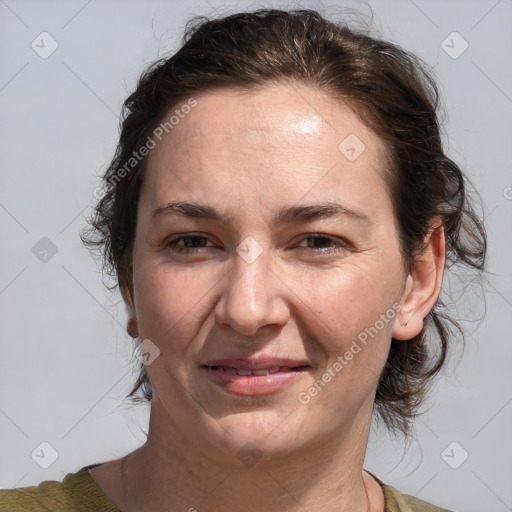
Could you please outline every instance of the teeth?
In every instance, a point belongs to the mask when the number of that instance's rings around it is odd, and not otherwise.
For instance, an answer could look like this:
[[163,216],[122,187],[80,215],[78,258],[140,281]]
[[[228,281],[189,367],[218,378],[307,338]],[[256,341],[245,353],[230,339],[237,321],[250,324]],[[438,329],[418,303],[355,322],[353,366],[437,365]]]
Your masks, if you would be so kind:
[[237,374],[242,376],[253,375],[259,376],[263,376],[280,372],[286,372],[295,371],[290,367],[283,366],[281,367],[278,366],[270,368],[260,369],[251,370],[231,368],[232,367],[217,366],[219,367],[211,367],[214,369],[219,369],[224,372],[232,374]]
[[258,370],[253,370],[252,373],[254,375],[268,375],[269,373],[269,369],[260,369]]

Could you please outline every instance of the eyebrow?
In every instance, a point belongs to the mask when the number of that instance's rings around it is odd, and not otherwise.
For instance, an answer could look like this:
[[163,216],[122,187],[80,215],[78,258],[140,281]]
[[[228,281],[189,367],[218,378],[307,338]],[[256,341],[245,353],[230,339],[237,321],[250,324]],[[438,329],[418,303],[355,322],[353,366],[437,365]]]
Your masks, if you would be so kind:
[[[363,223],[367,224],[371,223],[370,217],[362,212],[347,208],[335,201],[331,201],[321,204],[299,205],[284,207],[275,215],[273,222],[276,226],[295,222],[304,222],[330,218],[343,217],[348,217]],[[193,202],[174,201],[156,209],[152,213],[152,219],[163,214],[177,214],[185,217],[207,219],[216,221],[226,224],[233,223],[234,216],[220,211],[210,205]]]

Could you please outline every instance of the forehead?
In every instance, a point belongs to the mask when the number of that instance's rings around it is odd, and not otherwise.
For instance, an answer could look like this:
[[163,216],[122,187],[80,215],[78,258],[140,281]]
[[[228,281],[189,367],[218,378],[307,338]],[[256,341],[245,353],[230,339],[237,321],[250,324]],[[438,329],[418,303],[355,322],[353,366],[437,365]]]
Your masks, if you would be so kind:
[[[206,202],[213,197],[219,201],[233,202],[233,195],[248,200],[256,195],[270,208],[272,203],[295,203],[302,199],[336,199],[339,194],[361,200],[370,194],[377,201],[383,190],[384,146],[379,137],[361,121],[352,108],[323,91],[306,85],[282,83],[249,90],[225,88],[194,95],[196,106],[186,111],[150,153],[144,187],[152,205],[170,200],[169,195],[179,195]],[[178,105],[172,108],[171,114],[180,109]]]
[[[176,124],[172,129],[173,138],[167,136],[167,143],[193,143],[196,138],[232,137],[237,141],[243,134],[243,144],[254,142],[259,145],[264,141],[270,146],[278,145],[284,139],[288,142],[311,142],[316,138],[330,136],[326,143],[330,144],[338,138],[340,142],[350,133],[356,134],[372,143],[382,144],[376,135],[362,123],[356,108],[318,88],[298,83],[283,82],[250,89],[234,88],[219,88],[194,95],[197,105],[179,119],[173,115]],[[170,111],[180,110],[182,103]]]

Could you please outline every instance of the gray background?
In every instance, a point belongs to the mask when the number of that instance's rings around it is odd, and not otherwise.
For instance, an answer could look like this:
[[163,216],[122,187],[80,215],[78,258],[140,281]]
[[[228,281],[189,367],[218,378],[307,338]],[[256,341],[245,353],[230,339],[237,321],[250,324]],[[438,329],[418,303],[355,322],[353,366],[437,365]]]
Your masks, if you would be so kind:
[[[512,280],[510,271],[512,204],[511,144],[512,140],[512,0],[345,2],[332,3],[233,2],[229,5],[211,0],[184,3],[175,1],[67,1],[55,2],[0,0],[0,74],[1,148],[0,227],[2,235],[0,277],[1,350],[0,363],[0,488],[28,486],[50,479],[57,480],[87,464],[117,458],[141,445],[147,428],[148,408],[123,401],[135,378],[131,339],[125,332],[126,312],[118,294],[110,294],[103,286],[97,266],[81,244],[78,236],[94,199],[92,193],[112,154],[117,140],[119,109],[145,65],[179,44],[186,21],[194,14],[217,15],[258,7],[321,7],[326,15],[341,16],[344,7],[355,7],[367,15],[371,5],[376,33],[416,53],[434,67],[446,108],[445,128],[448,152],[464,169],[481,195],[489,236],[489,272],[487,286],[453,280],[453,296],[460,318],[466,319],[467,343],[463,356],[453,356],[431,394],[428,411],[416,424],[416,438],[408,444],[392,438],[377,425],[373,430],[365,467],[402,491],[458,511],[512,511],[512,444],[510,430],[512,416],[511,355]],[[56,51],[45,60],[30,47],[33,40],[42,47],[40,32],[47,31],[59,45]],[[42,237],[47,237],[58,251],[44,256]],[[40,442],[48,442],[59,456],[46,470],[39,465],[51,462],[52,450]],[[469,47],[456,59],[466,40]],[[45,39],[46,52],[51,40]]]

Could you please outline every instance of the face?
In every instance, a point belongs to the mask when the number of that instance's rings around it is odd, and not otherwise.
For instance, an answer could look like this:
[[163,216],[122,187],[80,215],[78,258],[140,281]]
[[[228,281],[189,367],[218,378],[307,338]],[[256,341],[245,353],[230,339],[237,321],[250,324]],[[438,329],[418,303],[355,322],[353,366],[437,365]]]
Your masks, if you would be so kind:
[[278,454],[297,449],[312,449],[321,442],[337,440],[369,424],[379,375],[385,363],[396,324],[407,276],[400,253],[392,205],[386,184],[382,142],[348,106],[309,86],[282,84],[251,91],[224,89],[195,96],[198,104],[152,149],[139,204],[133,259],[134,286],[129,301],[132,321],[141,340],[148,340],[161,352],[146,368],[154,390],[153,409],[158,409],[163,428],[195,440],[205,451],[235,455],[250,442],[265,454]]

